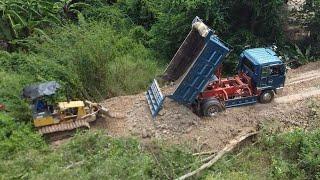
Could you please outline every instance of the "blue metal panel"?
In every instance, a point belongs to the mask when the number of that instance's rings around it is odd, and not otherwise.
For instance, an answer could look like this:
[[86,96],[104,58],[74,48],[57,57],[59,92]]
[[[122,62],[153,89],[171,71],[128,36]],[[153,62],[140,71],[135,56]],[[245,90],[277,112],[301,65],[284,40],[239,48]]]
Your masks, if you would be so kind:
[[150,87],[148,89],[146,93],[146,99],[147,99],[152,116],[155,117],[161,109],[165,98],[161,92],[161,91],[158,84],[156,80],[154,80]]
[[185,104],[189,104],[193,103],[196,99],[199,93],[203,91],[212,77],[215,71],[222,62],[225,57],[230,51],[216,36],[212,35],[208,38],[203,50],[199,54],[197,58],[191,66],[185,77],[181,80],[179,85],[173,94],[173,95],[169,97],[180,103]]
[[247,105],[254,104],[257,102],[257,96],[253,96],[249,97],[241,98],[237,99],[233,99],[225,101],[225,107],[228,108],[234,107]]

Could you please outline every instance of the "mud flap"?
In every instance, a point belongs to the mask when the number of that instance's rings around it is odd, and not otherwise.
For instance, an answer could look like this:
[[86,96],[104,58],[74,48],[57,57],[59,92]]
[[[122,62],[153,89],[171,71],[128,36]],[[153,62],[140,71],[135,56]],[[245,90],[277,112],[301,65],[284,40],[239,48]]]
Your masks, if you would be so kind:
[[148,89],[146,93],[146,98],[148,102],[151,113],[153,118],[155,118],[161,109],[165,98],[162,93],[156,80],[154,78],[153,82]]

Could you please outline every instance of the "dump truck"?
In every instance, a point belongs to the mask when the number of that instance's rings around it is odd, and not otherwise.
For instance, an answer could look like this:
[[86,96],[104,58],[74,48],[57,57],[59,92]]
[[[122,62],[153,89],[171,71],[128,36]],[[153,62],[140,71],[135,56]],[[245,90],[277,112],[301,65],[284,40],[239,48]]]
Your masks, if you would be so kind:
[[32,85],[25,87],[22,95],[24,98],[29,100],[32,111],[34,125],[38,130],[41,135],[55,133],[59,132],[70,131],[79,128],[90,128],[90,123],[96,120],[98,115],[108,115],[109,111],[98,104],[87,101],[69,101],[63,102],[53,103],[48,100],[55,94],[57,90],[61,88],[60,84],[54,81],[49,81],[51,82],[46,82]]
[[259,48],[245,49],[240,55],[237,69],[237,76],[222,78],[222,64],[231,51],[231,47],[217,36],[211,28],[204,24],[200,18],[196,17],[192,23],[192,28],[188,35],[176,53],[161,77],[164,81],[174,85],[174,88],[165,95],[161,92],[157,80],[154,80],[146,93],[146,98],[150,108],[152,116],[156,117],[163,105],[166,96],[179,103],[187,106],[196,113],[202,116],[214,116],[219,112],[228,108],[253,104],[258,102],[263,103],[270,103],[273,99],[284,87],[286,76],[286,66],[272,48]]

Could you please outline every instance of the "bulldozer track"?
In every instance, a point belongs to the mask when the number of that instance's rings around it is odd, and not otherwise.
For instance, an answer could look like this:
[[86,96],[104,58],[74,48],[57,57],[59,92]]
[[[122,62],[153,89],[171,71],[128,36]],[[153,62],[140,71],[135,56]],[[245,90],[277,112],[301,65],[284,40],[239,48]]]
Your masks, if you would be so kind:
[[43,135],[44,134],[48,134],[57,132],[68,131],[82,127],[90,128],[90,125],[88,121],[86,120],[77,120],[73,122],[71,122],[58,124],[49,126],[44,126],[46,127],[39,128],[39,133]]

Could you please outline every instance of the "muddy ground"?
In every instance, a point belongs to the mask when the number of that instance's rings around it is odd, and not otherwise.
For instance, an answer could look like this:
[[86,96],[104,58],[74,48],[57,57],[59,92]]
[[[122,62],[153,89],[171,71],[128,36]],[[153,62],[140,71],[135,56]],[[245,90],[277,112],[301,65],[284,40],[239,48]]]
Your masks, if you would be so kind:
[[283,93],[277,97],[273,103],[269,104],[258,104],[251,106],[241,107],[228,109],[224,112],[212,118],[201,118],[196,115],[186,107],[178,104],[167,98],[163,108],[156,119],[152,118],[145,98],[143,93],[137,95],[117,97],[106,100],[101,104],[106,107],[119,118],[110,118],[100,119],[93,125],[93,129],[103,130],[110,135],[117,137],[125,137],[132,136],[140,138],[144,141],[156,140],[160,139],[175,144],[187,144],[194,148],[195,151],[212,150],[219,150],[230,140],[241,132],[247,130],[255,129],[260,129],[265,126],[276,126],[277,129],[290,129],[295,127],[306,128],[311,127],[313,122],[309,122],[310,118],[312,102],[320,100],[320,63],[312,63],[294,70],[290,70],[287,75],[287,85]]

